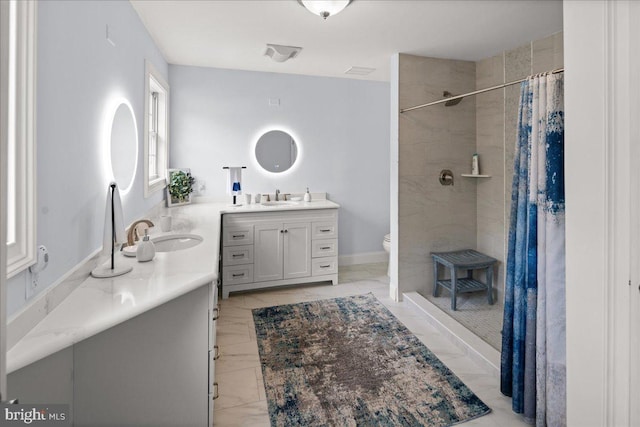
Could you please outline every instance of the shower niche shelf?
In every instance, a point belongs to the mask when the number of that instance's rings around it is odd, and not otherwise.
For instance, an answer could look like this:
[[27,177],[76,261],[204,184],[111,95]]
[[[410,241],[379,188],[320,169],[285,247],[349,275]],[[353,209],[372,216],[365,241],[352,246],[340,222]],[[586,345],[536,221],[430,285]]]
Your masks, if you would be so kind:
[[481,174],[477,175],[471,174],[461,174],[462,177],[473,178],[490,178],[491,176],[492,175],[487,175]]

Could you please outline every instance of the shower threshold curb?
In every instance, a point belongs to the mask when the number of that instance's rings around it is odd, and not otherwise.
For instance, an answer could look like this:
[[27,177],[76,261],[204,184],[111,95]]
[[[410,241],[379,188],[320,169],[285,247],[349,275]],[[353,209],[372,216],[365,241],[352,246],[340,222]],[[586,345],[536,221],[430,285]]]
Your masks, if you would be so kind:
[[415,306],[415,308],[425,314],[428,321],[448,338],[453,343],[462,350],[477,364],[489,373],[498,378],[500,374],[500,352],[473,333],[457,321],[445,313],[438,307],[425,298],[417,292],[407,292],[402,295],[407,301]]

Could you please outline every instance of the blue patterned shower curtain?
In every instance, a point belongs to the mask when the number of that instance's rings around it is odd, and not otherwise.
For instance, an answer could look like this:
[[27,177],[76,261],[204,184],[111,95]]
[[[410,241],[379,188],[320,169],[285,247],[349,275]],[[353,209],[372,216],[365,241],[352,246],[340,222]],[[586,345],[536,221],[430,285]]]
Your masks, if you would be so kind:
[[540,426],[566,426],[565,266],[565,216],[563,147],[564,139],[563,74],[546,74],[532,77],[522,83],[519,112],[517,145],[515,154],[510,225],[509,231],[501,361],[501,392],[512,397],[513,411],[523,414],[526,421]]

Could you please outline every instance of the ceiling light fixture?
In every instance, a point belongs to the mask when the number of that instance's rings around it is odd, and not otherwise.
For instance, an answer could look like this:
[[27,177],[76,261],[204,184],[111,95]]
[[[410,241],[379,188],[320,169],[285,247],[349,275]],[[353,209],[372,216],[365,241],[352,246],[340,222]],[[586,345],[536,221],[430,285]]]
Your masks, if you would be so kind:
[[269,56],[273,60],[277,62],[284,62],[297,56],[302,49],[301,47],[279,45],[273,44],[267,44],[267,48],[264,54],[265,56]]
[[352,0],[298,0],[298,3],[304,7],[311,12],[325,19],[330,16],[332,16],[340,12],[344,9],[350,4]]

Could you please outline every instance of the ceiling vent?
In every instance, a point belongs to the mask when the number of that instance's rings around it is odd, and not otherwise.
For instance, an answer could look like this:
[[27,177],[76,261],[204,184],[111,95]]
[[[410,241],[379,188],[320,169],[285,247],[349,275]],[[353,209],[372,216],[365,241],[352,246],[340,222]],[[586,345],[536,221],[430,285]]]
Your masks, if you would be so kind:
[[267,44],[267,48],[264,54],[265,56],[269,56],[273,61],[278,62],[284,62],[290,59],[294,58],[299,54],[303,47],[288,46],[272,44]]
[[353,66],[346,71],[345,70],[345,74],[364,76],[368,75],[377,69],[373,68]]

